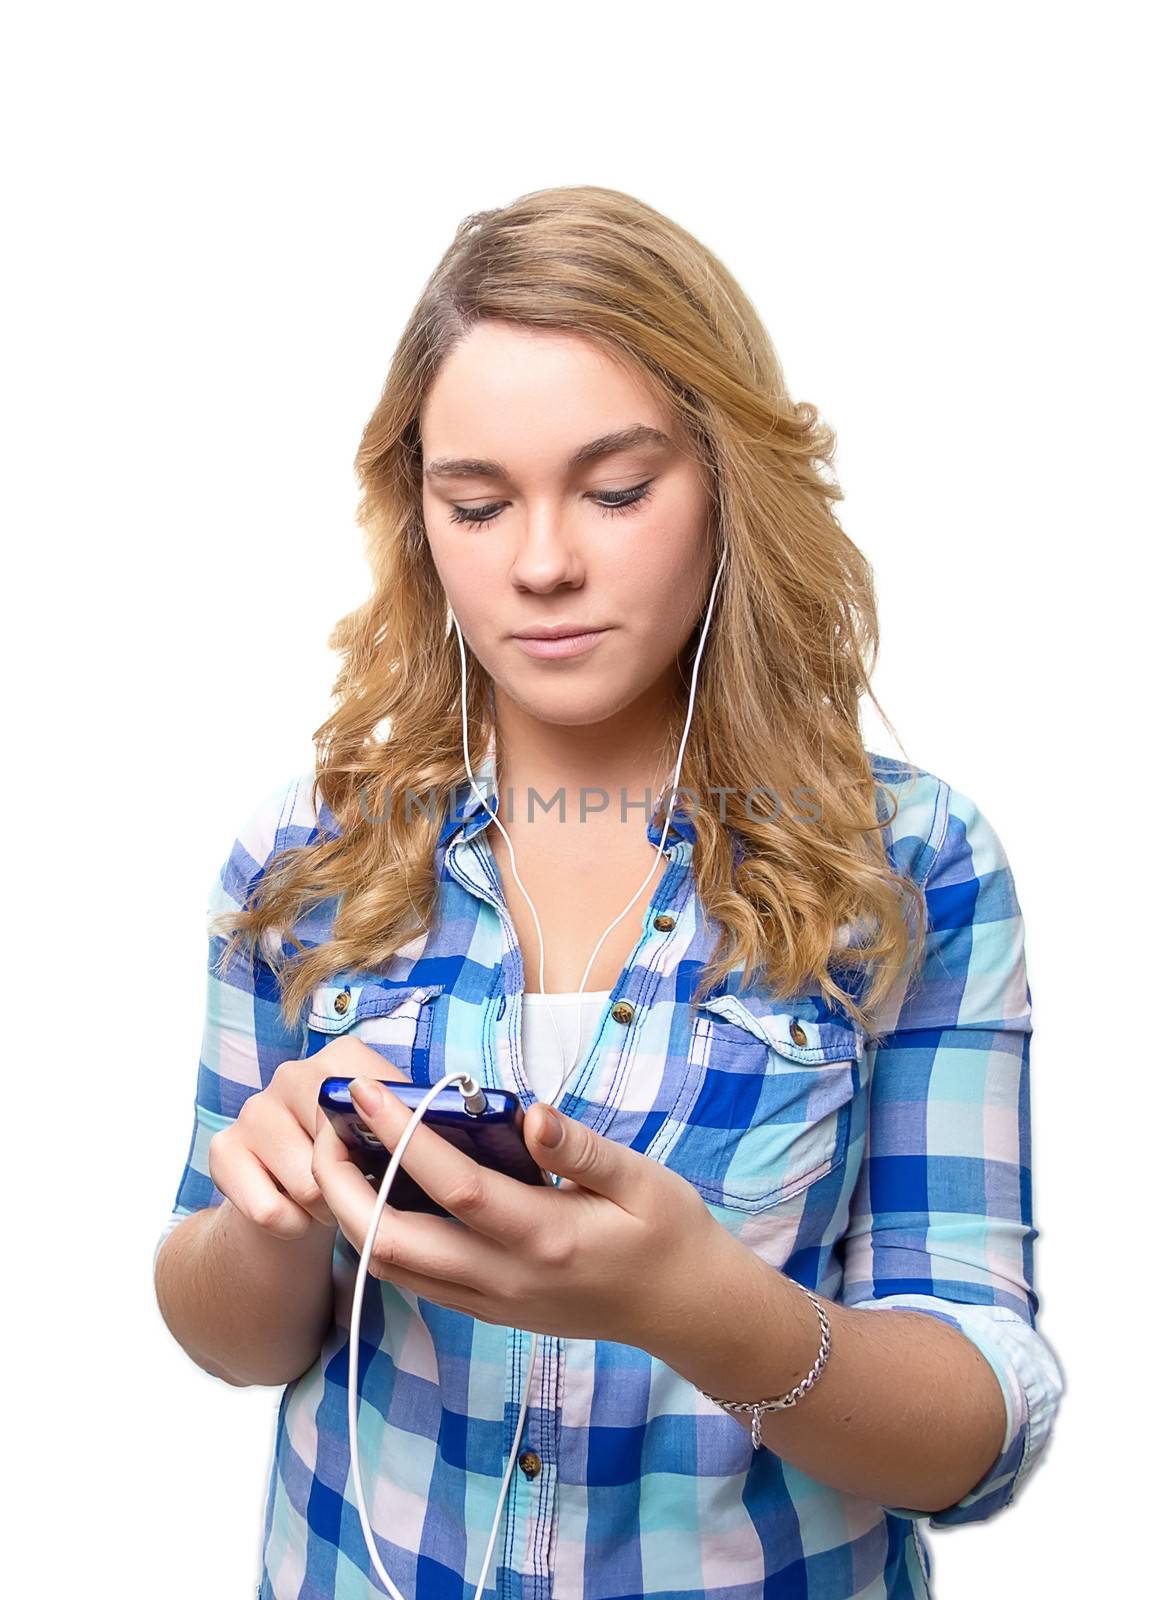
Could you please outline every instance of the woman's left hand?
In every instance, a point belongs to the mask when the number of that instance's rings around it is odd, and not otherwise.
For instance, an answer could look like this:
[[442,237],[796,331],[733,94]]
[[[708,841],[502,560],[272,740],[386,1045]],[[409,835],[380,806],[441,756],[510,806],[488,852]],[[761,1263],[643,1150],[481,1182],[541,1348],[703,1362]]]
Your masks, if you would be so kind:
[[[685,1178],[540,1103],[527,1109],[523,1127],[526,1145],[539,1165],[562,1179],[560,1187],[531,1186],[477,1163],[421,1121],[409,1141],[400,1164],[452,1217],[385,1208],[373,1244],[369,1271],[433,1302],[493,1323],[569,1338],[613,1340],[653,1351],[658,1338],[696,1313],[696,1297],[715,1276],[721,1251],[734,1242]],[[362,1253],[376,1194],[321,1111],[311,1163],[313,1177],[349,1242]],[[392,1152],[411,1117],[410,1109],[371,1078],[353,1080],[350,1091],[367,1124]],[[553,1149],[537,1141],[546,1117],[557,1121],[562,1137]],[[370,1109],[359,1101],[366,1084],[376,1091]]]

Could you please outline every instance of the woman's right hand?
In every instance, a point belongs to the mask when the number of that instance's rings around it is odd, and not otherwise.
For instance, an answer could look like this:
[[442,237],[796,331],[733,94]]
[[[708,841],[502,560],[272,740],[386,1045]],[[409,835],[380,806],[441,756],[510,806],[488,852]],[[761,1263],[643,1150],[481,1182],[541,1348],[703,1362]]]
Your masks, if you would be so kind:
[[311,1168],[314,1140],[323,1114],[318,1105],[319,1086],[330,1076],[351,1079],[360,1074],[407,1082],[408,1076],[369,1047],[351,1036],[332,1040],[308,1060],[285,1061],[276,1068],[268,1085],[247,1098],[234,1122],[211,1137],[208,1154],[209,1171],[213,1182],[235,1208],[261,1229],[285,1240],[304,1237],[317,1224],[334,1229],[338,1222],[313,1177]]

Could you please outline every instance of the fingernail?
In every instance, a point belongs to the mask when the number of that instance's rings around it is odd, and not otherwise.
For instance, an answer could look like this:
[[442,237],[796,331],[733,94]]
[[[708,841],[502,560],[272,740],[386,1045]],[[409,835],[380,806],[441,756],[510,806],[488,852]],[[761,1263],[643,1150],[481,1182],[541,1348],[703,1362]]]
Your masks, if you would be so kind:
[[347,1085],[353,1102],[364,1114],[375,1115],[381,1110],[382,1098],[382,1089],[376,1082],[364,1077],[356,1077]]
[[553,1111],[545,1111],[542,1117],[541,1125],[538,1131],[538,1141],[547,1148],[555,1148],[560,1143],[563,1136],[563,1128],[561,1119]]

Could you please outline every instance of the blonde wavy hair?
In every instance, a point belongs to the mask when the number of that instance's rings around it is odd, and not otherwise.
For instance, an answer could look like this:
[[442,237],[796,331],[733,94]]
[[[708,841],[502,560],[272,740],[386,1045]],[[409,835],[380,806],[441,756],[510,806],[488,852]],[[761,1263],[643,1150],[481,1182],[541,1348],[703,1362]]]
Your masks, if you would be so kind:
[[[595,186],[548,188],[463,219],[407,322],[354,461],[361,488],[358,518],[374,580],[370,598],[336,624],[328,642],[341,656],[332,714],[315,733],[314,805],[329,804],[341,834],[278,853],[252,889],[243,910],[215,919],[228,941],[221,960],[292,939],[296,955],[268,959],[278,979],[283,1017],[293,1027],[312,988],[347,967],[376,968],[430,927],[437,899],[433,857],[445,816],[405,804],[408,791],[452,796],[464,781],[458,645],[424,531],[419,416],[445,357],[481,318],[591,338],[643,376],[666,406],[704,469],[714,526],[729,552],[708,635],[680,782],[695,796],[693,869],[699,902],[717,927],[717,947],[695,990],[696,999],[738,966],[784,997],[811,983],[866,1028],[924,945],[924,895],[886,859],[877,808],[878,788],[897,798],[873,773],[859,726],[859,701],[866,692],[893,733],[869,686],[879,640],[871,566],[840,526],[832,506],[843,496],[830,471],[835,437],[810,404],[790,399],[775,350],[752,304],[722,263],[685,229],[626,193]],[[758,816],[750,803],[728,806],[724,825],[703,798],[723,788],[742,798],[765,786],[777,796],[815,790],[814,814]],[[488,749],[493,683],[469,651],[469,739],[474,770]],[[330,940],[306,949],[290,930],[311,905],[338,898]],[[680,715],[664,746],[673,758],[683,724],[688,678],[683,672]]]

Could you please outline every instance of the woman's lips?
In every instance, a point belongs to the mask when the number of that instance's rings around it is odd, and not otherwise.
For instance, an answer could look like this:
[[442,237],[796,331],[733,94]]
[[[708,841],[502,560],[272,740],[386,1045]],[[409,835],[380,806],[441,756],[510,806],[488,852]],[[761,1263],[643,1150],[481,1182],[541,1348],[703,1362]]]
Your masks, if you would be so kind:
[[529,655],[538,659],[559,659],[581,655],[592,649],[609,630],[605,629],[546,639],[515,636],[515,642]]

